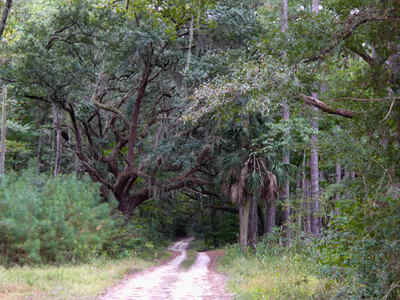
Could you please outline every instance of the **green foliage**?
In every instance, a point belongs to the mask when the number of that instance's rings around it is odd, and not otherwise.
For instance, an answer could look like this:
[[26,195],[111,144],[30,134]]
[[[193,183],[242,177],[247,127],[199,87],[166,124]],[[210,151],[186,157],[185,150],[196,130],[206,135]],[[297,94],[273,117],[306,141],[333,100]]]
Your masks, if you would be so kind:
[[338,287],[337,281],[319,275],[317,265],[310,254],[313,248],[311,243],[306,243],[300,240],[296,241],[300,244],[289,247],[279,245],[279,232],[278,232],[259,242],[255,250],[244,256],[238,245],[234,245],[226,249],[225,256],[220,259],[220,269],[230,275],[230,280],[227,285],[232,291],[236,293],[236,299],[250,300],[251,299],[294,299],[332,299]]
[[128,221],[120,216],[119,218],[114,219],[115,225],[110,232],[108,239],[104,240],[103,249],[103,254],[118,259],[132,256],[140,257],[146,259],[153,259],[160,258],[162,254],[161,248],[166,247],[169,241],[167,238],[152,228],[147,219],[136,218],[133,220]]
[[19,176],[13,174],[4,178],[0,187],[0,226],[1,238],[0,245],[3,264],[48,263],[72,262],[86,260],[102,253],[103,242],[110,238],[111,229],[116,225],[110,216],[111,206],[100,201],[97,185],[89,183],[87,179],[80,180],[72,176],[64,176],[56,178],[48,178],[43,175],[38,175],[36,169],[27,169]]
[[347,295],[348,299],[398,299],[400,295],[399,283],[400,279],[400,266],[399,259],[400,248],[399,239],[400,217],[400,206],[397,199],[383,195],[379,195],[374,198],[366,198],[344,199],[338,203],[338,208],[341,213],[332,220],[330,229],[321,241],[320,248],[321,262],[325,265],[322,269],[333,277],[339,278],[345,281],[347,285],[342,294]]
[[1,264],[31,264],[77,262],[87,261],[100,255],[105,255],[117,258],[126,257],[133,254],[151,257],[159,255],[158,250],[150,240],[150,234],[146,234],[146,227],[127,221],[118,214],[113,213],[114,203],[104,203],[100,198],[98,185],[90,182],[87,178],[79,179],[73,176],[60,176],[56,178],[50,178],[45,175],[39,175],[35,168],[26,170],[21,175],[11,174],[3,178],[0,187],[0,242]]

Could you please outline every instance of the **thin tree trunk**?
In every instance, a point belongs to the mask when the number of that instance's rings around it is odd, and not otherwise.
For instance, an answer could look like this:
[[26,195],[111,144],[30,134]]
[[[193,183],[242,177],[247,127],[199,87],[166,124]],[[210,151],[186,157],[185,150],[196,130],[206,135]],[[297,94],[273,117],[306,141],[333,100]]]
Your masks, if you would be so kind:
[[59,116],[58,110],[56,106],[57,105],[53,105],[53,122],[56,132],[56,152],[54,169],[54,173],[53,173],[55,177],[58,176],[60,170],[61,154],[62,141],[61,138],[61,130]]
[[[290,181],[288,176],[286,176],[282,193],[282,200],[284,204],[283,215],[283,223],[284,233],[287,239],[290,240]],[[284,32],[287,30],[288,24],[288,0],[282,0],[281,28],[281,31]],[[289,121],[290,116],[289,109],[286,99],[284,99],[282,103],[283,111],[283,118],[286,122]],[[283,155],[283,163],[288,166],[290,162],[290,156],[289,147],[285,147]],[[286,55],[286,53],[283,54]]]
[[[318,148],[318,138],[316,134],[313,134],[311,138],[311,155],[310,159],[311,177],[311,190],[312,206],[313,204],[312,211],[313,216],[312,219],[312,233],[316,235],[320,235],[321,231],[320,205],[319,192],[319,168],[318,155],[319,157]],[[312,124],[312,128],[317,132],[319,128],[318,124],[318,120],[316,115],[318,111],[317,107],[313,107],[314,113]],[[319,12],[319,0],[313,0],[312,5],[312,10],[317,16]],[[319,96],[315,93],[311,93],[313,98],[317,98]]]
[[[283,188],[282,193],[282,201],[284,205],[283,214],[283,218],[284,232],[286,236],[287,239],[290,239],[290,184],[290,180],[288,174],[285,179]],[[290,163],[290,154],[289,149],[287,146],[284,150],[283,158],[283,162],[287,167]],[[287,105],[286,100],[284,100],[283,105],[283,117],[285,121],[289,121],[289,110]]]
[[302,197],[302,205],[301,209],[303,213],[304,232],[309,233],[311,233],[311,215],[310,198],[309,187],[309,183],[307,179],[306,168],[307,163],[306,160],[306,151],[305,149],[303,154],[302,177],[301,183]]
[[2,17],[0,25],[0,39],[1,41],[7,22],[8,17],[12,6],[12,0],[7,0],[3,9]]
[[7,86],[5,85],[3,86],[2,99],[2,115],[1,136],[1,143],[0,170],[0,178],[1,176],[2,178],[5,173],[5,164],[6,144],[6,132],[7,128],[6,123],[7,113],[6,108],[7,90]]
[[[189,30],[189,44],[188,48],[187,59],[184,69],[184,76],[186,77],[190,67],[192,52],[193,37],[194,29],[194,17],[192,14]],[[187,100],[189,98],[187,83],[185,79],[187,78],[184,78],[183,87],[184,85],[184,96]]]
[[304,216],[302,208],[303,203],[304,199],[303,195],[302,186],[303,172],[299,167],[296,180],[296,188],[295,192],[296,192],[295,196],[300,202],[296,205],[295,209],[291,211],[293,217],[292,224],[296,224],[296,231],[291,236],[291,238],[294,238],[294,234],[299,234],[302,229],[303,216]]
[[[336,183],[337,185],[341,183],[342,177],[342,171],[340,162],[337,159],[336,164]],[[338,191],[335,196],[335,205],[337,205],[337,204],[340,199],[340,194]],[[338,216],[339,214],[339,209],[337,208],[336,207],[335,211]]]
[[285,33],[288,27],[288,0],[282,0],[281,20],[281,31]]
[[78,156],[74,153],[74,171],[76,175],[78,178],[81,177],[80,166],[80,161]]
[[[316,235],[320,234],[320,211],[319,188],[319,166],[318,155],[319,157],[318,148],[318,138],[316,134],[313,134],[311,138],[311,154],[310,158],[311,180],[311,188],[312,210],[312,233]],[[318,131],[318,121],[314,115],[312,122],[312,126],[313,130]]]
[[314,12],[317,16],[319,13],[319,6],[320,0],[313,0],[312,3],[312,8],[313,14]]
[[304,201],[305,221],[305,232],[310,233],[312,233],[312,216],[313,218],[312,211],[312,204],[310,183],[309,180],[305,179],[304,182],[304,191],[305,197]]
[[40,129],[39,130],[38,142],[37,147],[37,157],[38,173],[40,174],[42,160],[41,162],[42,143],[42,133]]

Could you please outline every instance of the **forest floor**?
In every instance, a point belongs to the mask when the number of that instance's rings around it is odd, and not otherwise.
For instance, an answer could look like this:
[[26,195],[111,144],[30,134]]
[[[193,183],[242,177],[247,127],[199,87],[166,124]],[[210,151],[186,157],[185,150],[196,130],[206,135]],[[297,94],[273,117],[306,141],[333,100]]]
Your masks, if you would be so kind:
[[171,260],[162,265],[148,269],[148,270],[128,276],[125,280],[108,290],[105,294],[98,298],[98,300],[169,300],[167,299],[176,300],[226,300],[234,298],[224,288],[226,279],[223,275],[215,271],[216,260],[224,253],[220,251],[199,252],[193,264],[189,269],[185,270],[179,267],[187,257],[187,248],[192,239],[188,238],[177,242],[169,248],[176,253],[175,257]]

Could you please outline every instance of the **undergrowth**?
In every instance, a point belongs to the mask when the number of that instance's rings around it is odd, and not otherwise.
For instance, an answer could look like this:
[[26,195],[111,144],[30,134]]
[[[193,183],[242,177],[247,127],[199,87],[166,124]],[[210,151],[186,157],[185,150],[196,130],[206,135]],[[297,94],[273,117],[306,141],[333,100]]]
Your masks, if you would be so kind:
[[333,298],[338,288],[338,283],[319,274],[314,255],[298,249],[297,245],[292,245],[291,247],[281,246],[270,238],[259,242],[256,249],[250,249],[246,255],[243,255],[238,245],[233,245],[226,248],[226,254],[219,262],[220,271],[227,273],[230,279],[228,283],[228,287],[233,293],[237,295],[236,299],[246,300],[250,299],[286,300],[319,299],[324,300]]
[[116,202],[111,200],[105,203],[100,197],[99,186],[88,179],[61,175],[56,178],[43,174],[39,175],[37,169],[31,167],[20,174],[9,174],[2,179],[0,186],[0,264],[7,267],[17,265],[37,265],[46,264],[85,263],[100,257],[120,258],[129,257],[133,255],[151,259],[159,257],[159,247],[165,245],[160,236],[149,228],[141,219],[135,219],[128,222],[116,209]]
[[151,262],[136,258],[127,258],[119,260],[112,260],[98,259],[86,264],[74,265],[50,266],[25,266],[21,267],[17,266],[7,269],[0,266],[0,299],[7,300],[17,300],[21,299],[42,300],[93,300],[107,288],[118,282],[124,275],[140,271],[150,266]]

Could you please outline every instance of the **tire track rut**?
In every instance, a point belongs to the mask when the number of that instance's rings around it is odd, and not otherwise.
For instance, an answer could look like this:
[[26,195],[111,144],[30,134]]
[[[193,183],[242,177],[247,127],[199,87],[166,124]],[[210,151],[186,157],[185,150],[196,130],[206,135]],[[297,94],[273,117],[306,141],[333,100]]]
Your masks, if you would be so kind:
[[177,242],[168,249],[179,252],[179,255],[169,262],[161,266],[136,274],[125,280],[111,289],[104,295],[98,298],[98,300],[204,300],[229,300],[234,298],[229,294],[224,290],[224,276],[209,270],[210,258],[206,253],[199,253],[193,266],[186,272],[179,269],[180,264],[186,259],[186,248],[193,239],[191,238]]

